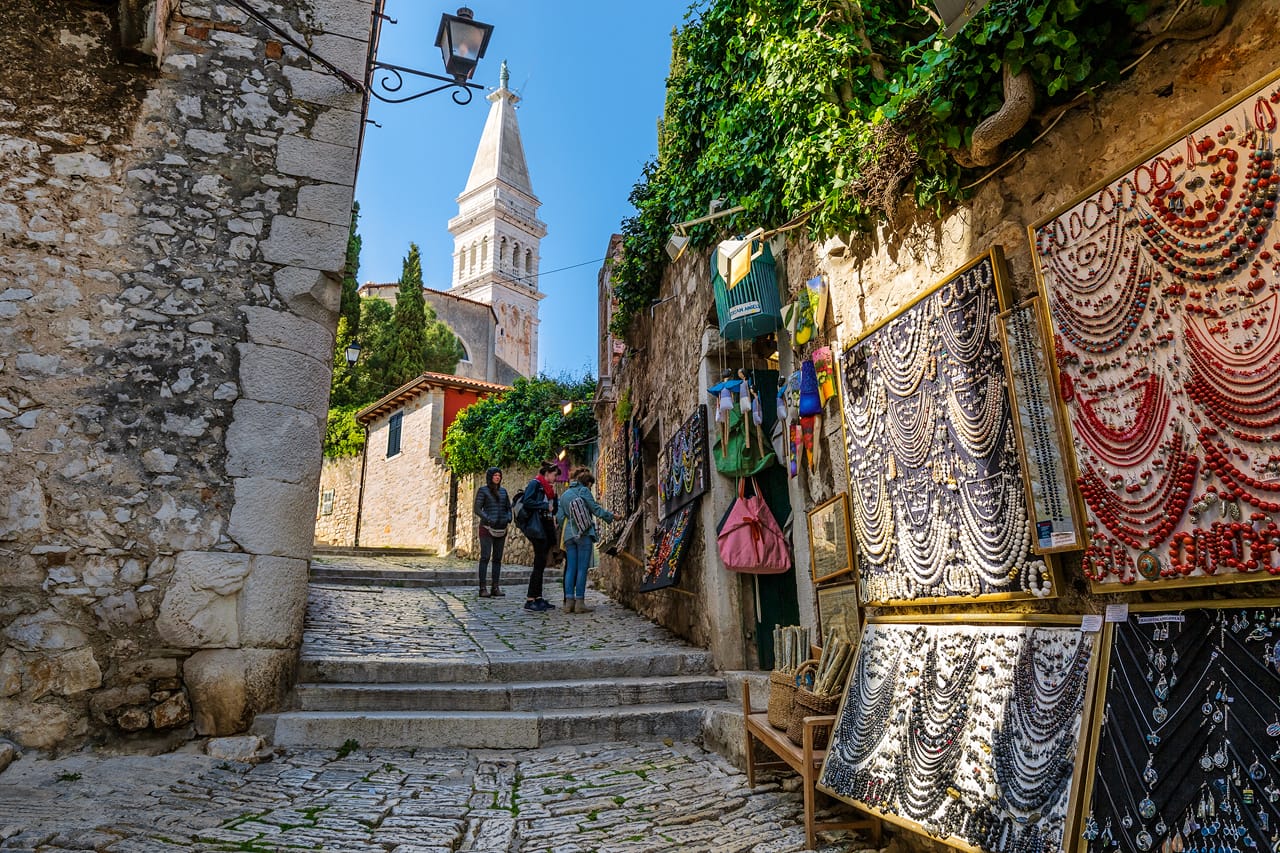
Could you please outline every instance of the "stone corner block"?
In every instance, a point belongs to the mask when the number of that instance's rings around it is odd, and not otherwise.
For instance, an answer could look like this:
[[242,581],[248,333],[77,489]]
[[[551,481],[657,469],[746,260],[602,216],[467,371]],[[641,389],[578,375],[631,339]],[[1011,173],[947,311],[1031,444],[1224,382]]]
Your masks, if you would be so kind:
[[225,648],[239,645],[236,599],[250,570],[249,554],[187,551],[177,556],[171,582],[162,602],[156,623],[159,634],[166,642],[181,648]]
[[260,245],[264,261],[287,266],[301,266],[335,272],[340,271],[344,262],[349,226],[338,225],[281,215],[272,218],[270,234]]
[[247,318],[247,329],[249,341],[256,344],[278,347],[306,355],[327,364],[332,357],[335,332],[330,326],[292,313],[259,306],[241,306],[240,310]]
[[[284,174],[326,182],[328,184],[345,186],[349,192],[353,192],[355,176],[355,150],[332,143],[295,135],[285,135],[280,138],[277,149],[277,168]],[[347,220],[336,223],[348,228],[350,221],[349,213]]]
[[297,649],[301,645],[307,602],[308,560],[269,556],[254,556],[240,601],[240,636],[243,644],[252,647]]
[[302,410],[320,419],[327,411],[332,371],[328,363],[283,348],[250,344],[238,344],[239,362],[239,375],[243,398],[286,406]]
[[336,316],[340,306],[341,294],[341,280],[336,275],[313,269],[297,267],[288,267],[277,270],[274,277],[277,294],[292,311],[323,324],[328,328],[336,327]]
[[318,499],[317,482],[291,484],[260,477],[248,477],[235,479],[234,501],[227,534],[245,550],[255,554],[289,557],[305,560],[310,558],[313,542],[316,503]]
[[235,404],[226,440],[227,456],[226,471],[232,477],[251,477],[260,476],[295,484],[316,481],[320,470],[322,438],[320,423],[314,415],[295,408],[252,400],[242,399]]
[[247,731],[255,714],[278,709],[291,686],[296,672],[296,652],[248,649],[233,650],[223,649],[197,652],[186,661],[183,668],[184,681],[191,698],[193,721],[197,735],[222,737]]

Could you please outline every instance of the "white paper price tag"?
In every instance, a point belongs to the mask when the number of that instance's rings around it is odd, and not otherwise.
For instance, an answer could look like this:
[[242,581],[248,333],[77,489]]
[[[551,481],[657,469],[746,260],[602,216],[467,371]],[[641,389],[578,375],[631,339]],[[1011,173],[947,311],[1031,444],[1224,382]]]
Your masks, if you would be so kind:
[[1107,604],[1105,614],[1105,621],[1109,623],[1114,622],[1123,622],[1127,621],[1128,615],[1128,603],[1120,603],[1118,604]]
[[1089,614],[1083,616],[1081,626],[1081,631],[1087,633],[1095,633],[1101,630],[1103,623],[1103,616],[1100,614]]

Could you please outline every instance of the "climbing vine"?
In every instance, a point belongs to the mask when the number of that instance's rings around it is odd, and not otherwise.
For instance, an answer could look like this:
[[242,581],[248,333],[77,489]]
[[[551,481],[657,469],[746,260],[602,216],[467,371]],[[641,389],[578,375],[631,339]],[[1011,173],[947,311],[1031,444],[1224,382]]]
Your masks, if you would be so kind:
[[673,38],[673,55],[657,158],[646,165],[629,198],[637,213],[622,224],[625,254],[613,270],[617,308],[610,328],[621,336],[637,313],[655,299],[666,259],[663,248],[673,223],[704,215],[713,197],[747,208],[742,214],[689,229],[693,245],[706,246],[730,231],[777,227],[806,212],[812,236],[869,231],[892,214],[901,195],[910,196],[919,208],[939,211],[960,198],[976,164],[964,156],[977,127],[1004,104],[1004,75],[1029,75],[1041,108],[1064,102],[1117,75],[1141,38],[1136,26],[1149,15],[1148,4],[1134,0],[993,0],[953,38],[945,40],[922,0],[700,0]]

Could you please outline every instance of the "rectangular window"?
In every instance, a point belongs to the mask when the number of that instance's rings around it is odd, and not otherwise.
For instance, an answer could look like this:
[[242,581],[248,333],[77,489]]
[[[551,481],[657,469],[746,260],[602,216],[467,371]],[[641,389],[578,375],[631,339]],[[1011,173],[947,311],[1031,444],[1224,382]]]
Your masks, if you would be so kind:
[[403,412],[398,412],[390,417],[386,457],[391,457],[400,453],[401,443],[401,433],[403,417]]
[[331,490],[322,491],[321,502],[321,516],[327,516],[333,513],[335,494],[335,490]]

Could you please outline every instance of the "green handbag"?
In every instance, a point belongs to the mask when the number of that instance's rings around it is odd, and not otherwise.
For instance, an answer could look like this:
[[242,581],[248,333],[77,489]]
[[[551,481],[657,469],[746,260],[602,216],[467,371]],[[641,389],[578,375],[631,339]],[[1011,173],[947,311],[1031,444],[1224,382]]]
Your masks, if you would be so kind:
[[754,436],[748,449],[743,428],[753,428],[749,421],[744,424],[744,416],[740,409],[736,406],[728,412],[729,436],[727,444],[723,447],[719,429],[712,431],[713,439],[712,455],[717,471],[726,476],[737,478],[750,477],[766,469],[777,460],[772,447],[767,441],[762,443]]

